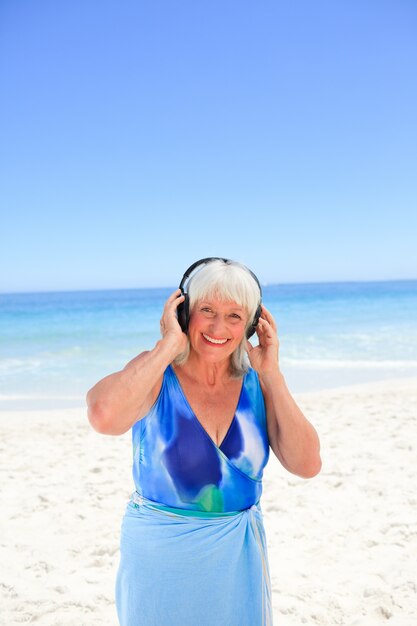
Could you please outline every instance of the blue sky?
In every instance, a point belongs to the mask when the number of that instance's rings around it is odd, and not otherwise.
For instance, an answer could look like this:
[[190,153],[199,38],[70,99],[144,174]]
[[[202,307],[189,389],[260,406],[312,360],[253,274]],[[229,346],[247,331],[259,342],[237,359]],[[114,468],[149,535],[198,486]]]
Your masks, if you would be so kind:
[[256,3],[245,0],[151,0],[73,0],[69,2],[18,0],[2,0],[0,7],[0,89],[1,173],[0,292],[38,291],[175,285],[192,261],[208,255],[228,256],[248,264],[264,283],[417,278],[417,35],[417,2],[404,0],[264,0]]

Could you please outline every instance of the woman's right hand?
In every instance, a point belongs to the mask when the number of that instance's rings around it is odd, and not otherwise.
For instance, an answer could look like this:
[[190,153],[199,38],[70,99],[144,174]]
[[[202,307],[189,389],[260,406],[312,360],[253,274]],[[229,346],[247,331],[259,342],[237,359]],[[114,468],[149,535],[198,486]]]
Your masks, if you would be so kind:
[[160,322],[160,329],[163,341],[169,343],[172,347],[175,357],[186,349],[187,343],[187,335],[182,331],[177,318],[177,307],[184,301],[185,297],[178,288],[176,291],[171,294],[165,303],[162,316]]

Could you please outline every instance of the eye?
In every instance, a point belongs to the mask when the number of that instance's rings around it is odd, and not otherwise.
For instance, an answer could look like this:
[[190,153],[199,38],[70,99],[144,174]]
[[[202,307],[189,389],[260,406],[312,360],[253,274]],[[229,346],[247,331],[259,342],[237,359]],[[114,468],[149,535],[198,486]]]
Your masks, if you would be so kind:
[[231,317],[235,319],[240,320],[242,319],[241,316],[236,313],[232,313],[234,314],[231,314]]

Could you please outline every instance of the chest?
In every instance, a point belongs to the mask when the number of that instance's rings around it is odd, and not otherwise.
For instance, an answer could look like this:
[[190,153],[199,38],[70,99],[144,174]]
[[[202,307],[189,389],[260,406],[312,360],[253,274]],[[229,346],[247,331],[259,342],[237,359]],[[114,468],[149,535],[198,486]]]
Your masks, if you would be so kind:
[[226,388],[209,391],[195,384],[190,384],[184,381],[180,381],[183,392],[195,416],[217,446],[220,446],[227,434],[232,422],[238,406],[242,388],[242,380],[233,380]]

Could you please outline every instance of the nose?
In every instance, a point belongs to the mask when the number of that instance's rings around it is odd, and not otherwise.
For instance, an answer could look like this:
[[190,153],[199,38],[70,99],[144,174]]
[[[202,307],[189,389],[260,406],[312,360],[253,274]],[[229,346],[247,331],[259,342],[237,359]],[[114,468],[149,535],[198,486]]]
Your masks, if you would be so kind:
[[222,338],[226,336],[226,325],[222,315],[216,315],[211,321],[210,327],[210,331],[214,336],[216,338]]

